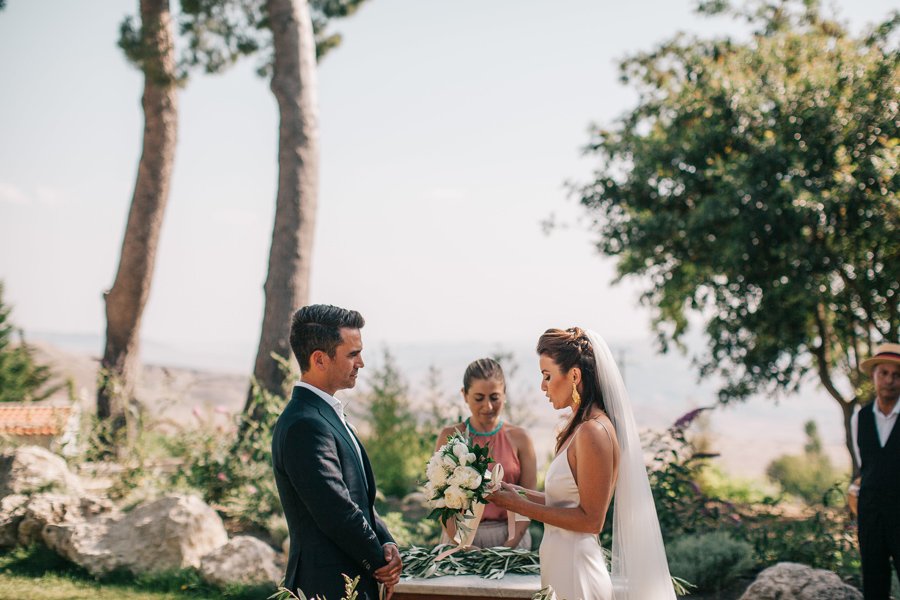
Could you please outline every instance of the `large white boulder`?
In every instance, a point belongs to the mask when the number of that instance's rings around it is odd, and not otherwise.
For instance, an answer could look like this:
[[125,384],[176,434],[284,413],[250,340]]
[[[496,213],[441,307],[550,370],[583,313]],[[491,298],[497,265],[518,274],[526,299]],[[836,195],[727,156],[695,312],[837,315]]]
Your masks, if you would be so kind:
[[58,525],[66,523],[79,523],[103,514],[112,517],[119,515],[109,500],[86,496],[79,497],[48,493],[35,495],[29,498],[22,511],[23,515],[18,527],[17,536],[18,544],[25,546],[35,543],[44,541],[43,532],[48,525]]
[[0,453],[0,498],[13,494],[25,494],[51,491],[64,494],[79,495],[83,494],[83,488],[77,476],[70,472],[66,463],[61,457],[44,448],[36,446],[21,446]]
[[862,600],[863,596],[857,589],[844,583],[839,576],[829,570],[817,569],[797,563],[782,562],[763,570],[740,598],[740,600]]
[[119,568],[137,573],[167,571],[200,566],[201,558],[227,543],[228,539],[221,519],[215,511],[196,496],[188,495],[171,495],[140,506],[122,516],[115,517],[103,516],[81,522],[46,526],[43,535],[46,544],[60,554],[96,575],[100,575]]
[[241,584],[245,585],[264,584],[277,585],[283,574],[276,562],[276,553],[269,545],[256,538],[248,536],[236,536],[224,545],[202,558],[200,572],[205,582],[222,587],[228,584]]
[[52,493],[29,495],[13,494],[0,499],[0,548],[10,548],[20,545],[26,546],[34,543],[43,542],[43,530],[48,525],[57,525],[65,523],[74,524],[102,514],[115,514],[115,509],[110,501],[89,496],[78,497]]
[[10,494],[0,499],[0,548],[14,548],[18,543],[18,528],[24,516],[25,508],[29,499],[28,496],[17,494]]

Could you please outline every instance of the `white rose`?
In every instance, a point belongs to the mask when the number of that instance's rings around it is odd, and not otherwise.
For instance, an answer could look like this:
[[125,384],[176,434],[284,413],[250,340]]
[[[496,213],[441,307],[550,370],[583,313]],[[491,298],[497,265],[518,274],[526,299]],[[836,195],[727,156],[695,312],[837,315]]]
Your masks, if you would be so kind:
[[431,501],[431,506],[434,508],[443,508],[447,507],[446,501],[442,498],[438,498],[438,499]]
[[482,483],[482,476],[474,469],[467,466],[459,466],[454,471],[448,481],[450,485],[456,485],[456,486],[472,490],[476,489]]
[[423,492],[426,496],[426,497],[430,502],[434,498],[436,491],[436,487],[430,481],[425,483],[423,487]]
[[465,470],[467,467],[462,466],[458,466],[453,472],[450,476],[447,481],[450,486],[463,487],[466,480]]
[[438,487],[445,484],[447,481],[447,477],[448,473],[442,464],[430,461],[425,472],[430,484],[434,487]]
[[468,496],[465,490],[464,490],[458,486],[450,485],[444,492],[444,499],[446,503],[446,507],[454,509],[465,509],[468,504]]
[[[458,459],[460,465],[466,465],[468,461],[470,454],[466,445],[461,443],[456,443],[453,448],[453,453]],[[474,461],[474,455],[472,459]]]
[[451,472],[457,467],[457,463],[452,457],[444,454],[441,458],[443,466],[447,471]]
[[476,455],[473,453],[469,453],[467,456],[467,463],[474,463],[476,459]]

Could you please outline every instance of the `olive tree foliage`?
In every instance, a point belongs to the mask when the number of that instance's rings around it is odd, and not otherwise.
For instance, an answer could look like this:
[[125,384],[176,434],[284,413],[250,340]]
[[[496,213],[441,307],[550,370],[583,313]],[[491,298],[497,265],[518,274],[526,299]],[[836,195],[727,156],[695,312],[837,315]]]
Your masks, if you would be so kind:
[[761,0],[739,9],[724,1],[701,2],[700,13],[727,14],[746,19],[754,31],[747,40],[692,38],[681,34],[652,50],[626,58],[620,65],[621,80],[638,91],[638,104],[609,127],[594,127],[587,152],[598,160],[594,180],[575,189],[597,235],[598,251],[617,258],[618,279],[633,275],[648,283],[641,300],[654,309],[653,325],[663,350],[682,341],[691,314],[704,322],[707,350],[695,358],[701,377],[721,376],[720,402],[738,401],[756,393],[774,397],[793,392],[814,378],[842,409],[848,452],[851,447],[849,421],[854,408],[871,394],[859,365],[880,341],[898,341],[900,278],[900,172],[897,167],[900,156],[900,58],[896,36],[900,18],[896,13],[868,32],[856,36],[835,19],[826,17],[815,0]]

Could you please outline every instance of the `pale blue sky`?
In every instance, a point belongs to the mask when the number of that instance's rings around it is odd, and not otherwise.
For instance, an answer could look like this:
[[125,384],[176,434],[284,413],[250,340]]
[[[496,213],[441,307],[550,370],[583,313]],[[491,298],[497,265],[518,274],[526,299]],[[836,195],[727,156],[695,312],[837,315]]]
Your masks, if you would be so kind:
[[[570,222],[582,214],[566,195],[564,181],[587,179],[592,163],[580,157],[590,121],[608,123],[634,103],[634,92],[618,84],[617,61],[682,31],[710,34],[744,31],[740,24],[694,16],[692,0],[601,1],[597,0],[371,0],[353,18],[336,24],[345,42],[324,61],[319,72],[322,156],[321,187],[312,280],[312,300],[357,308],[367,317],[366,344],[399,348],[403,368],[413,372],[436,362],[452,390],[464,363],[491,348],[528,349],[546,327],[578,324],[596,329],[619,351],[627,347],[629,383],[644,424],[662,427],[684,409],[713,401],[714,384],[698,385],[685,358],[652,356],[648,310],[637,306],[639,284],[610,285],[614,264],[593,252],[591,235],[581,226],[543,236],[539,223],[552,214]],[[0,270],[16,322],[30,332],[85,333],[98,352],[105,325],[101,292],[112,284],[141,146],[140,78],[115,45],[120,21],[138,7],[135,0],[9,0],[0,18]],[[143,335],[152,360],[249,372],[256,346],[275,195],[277,114],[271,94],[249,60],[221,76],[196,76],[180,96],[180,130],[174,178]],[[715,413],[714,428],[732,441],[720,441],[726,465],[756,474],[781,449],[801,445],[802,421],[815,416],[833,455],[846,461],[838,410],[812,385],[778,408],[764,399]],[[896,0],[841,0],[836,6],[856,29],[885,16]],[[746,443],[768,440],[752,461],[745,453]],[[521,373],[530,384],[535,365],[526,363]]]
[[[637,307],[637,285],[611,286],[612,263],[593,252],[590,234],[580,227],[544,236],[538,223],[552,213],[567,221],[582,213],[566,195],[564,181],[586,179],[592,164],[579,156],[590,121],[609,122],[633,103],[633,92],[618,83],[615,61],[683,30],[708,34],[741,28],[740,24],[694,16],[690,0],[603,2],[595,0],[501,1],[372,0],[350,19],[336,24],[345,42],[320,65],[322,176],[312,281],[312,300],[357,308],[366,315],[368,339],[389,344],[463,340],[508,344],[532,340],[547,326],[585,324],[613,339],[648,339],[649,311]],[[102,291],[112,283],[141,146],[140,77],[116,47],[118,24],[138,3],[109,0],[10,0],[0,19],[0,269],[17,322],[28,330],[103,333]],[[180,132],[172,191],[143,331],[145,338],[172,344],[239,345],[252,355],[257,339],[275,193],[277,112],[266,82],[255,76],[252,60],[220,76],[196,76],[180,96]],[[895,3],[885,0],[843,0],[837,4],[856,27],[884,16]]]

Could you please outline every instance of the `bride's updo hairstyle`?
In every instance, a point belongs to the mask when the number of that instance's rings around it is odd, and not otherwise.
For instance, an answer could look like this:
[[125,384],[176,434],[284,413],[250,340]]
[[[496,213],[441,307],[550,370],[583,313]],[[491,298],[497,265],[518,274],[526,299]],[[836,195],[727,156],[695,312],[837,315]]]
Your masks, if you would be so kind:
[[605,411],[605,403],[598,385],[593,348],[585,332],[580,328],[575,327],[564,330],[558,329],[548,329],[539,339],[537,346],[538,356],[547,356],[565,373],[577,366],[581,371],[581,400],[568,424],[557,437],[556,452],[560,450],[563,443],[587,417],[595,406]]

